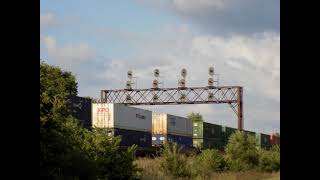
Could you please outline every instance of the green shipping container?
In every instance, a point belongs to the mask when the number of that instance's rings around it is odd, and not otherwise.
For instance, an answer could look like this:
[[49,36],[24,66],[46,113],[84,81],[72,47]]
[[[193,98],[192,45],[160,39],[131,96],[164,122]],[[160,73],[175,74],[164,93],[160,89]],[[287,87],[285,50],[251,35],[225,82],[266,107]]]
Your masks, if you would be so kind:
[[203,122],[193,122],[193,138],[201,138],[202,140],[203,136]]
[[193,141],[193,146],[201,149],[215,149],[222,150],[224,149],[226,144],[224,140],[222,139],[214,139],[198,138],[194,138]]
[[270,135],[265,134],[261,133],[257,133],[256,136],[256,141],[257,147],[268,149],[271,147],[270,136]]
[[227,142],[228,142],[230,136],[238,130],[236,128],[226,127],[228,126],[223,126],[222,129],[222,131],[224,135],[224,141]]
[[205,138],[211,139],[213,138],[224,139],[224,136],[222,132],[222,126],[205,122],[193,122],[193,138]]
[[256,136],[256,133],[251,131],[244,131],[245,133],[251,135]]
[[203,147],[203,139],[201,138],[194,138],[193,141],[193,147],[199,148],[202,149]]

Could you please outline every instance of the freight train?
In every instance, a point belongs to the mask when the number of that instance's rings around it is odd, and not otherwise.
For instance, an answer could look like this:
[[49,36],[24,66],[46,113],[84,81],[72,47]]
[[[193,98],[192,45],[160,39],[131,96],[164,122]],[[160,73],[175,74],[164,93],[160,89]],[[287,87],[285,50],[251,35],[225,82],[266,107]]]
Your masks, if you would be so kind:
[[[85,127],[104,128],[108,130],[108,136],[121,136],[121,147],[127,147],[136,144],[139,148],[151,150],[162,146],[168,142],[176,143],[185,148],[194,148],[205,149],[212,148],[222,150],[225,148],[229,138],[237,129],[201,121],[191,121],[190,119],[165,113],[159,113],[120,104],[94,103],[87,99],[79,97],[71,99],[73,103],[72,107],[75,117],[80,120]],[[273,145],[280,145],[280,138],[279,134],[271,134],[271,135],[249,131],[243,131],[247,134],[255,136],[257,147],[269,149]]]
[[167,141],[178,144],[184,148],[192,147],[193,142],[192,123],[189,119],[182,117],[171,115],[172,114],[162,113],[152,112],[152,146],[163,146]]

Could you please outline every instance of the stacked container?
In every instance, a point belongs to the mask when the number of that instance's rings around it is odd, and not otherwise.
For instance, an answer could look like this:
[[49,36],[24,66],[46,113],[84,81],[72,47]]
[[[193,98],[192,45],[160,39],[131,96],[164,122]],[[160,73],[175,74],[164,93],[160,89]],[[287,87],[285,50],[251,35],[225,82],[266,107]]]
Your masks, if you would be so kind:
[[193,124],[193,146],[196,147],[203,149],[213,148],[223,150],[225,145],[224,136],[224,135],[222,131],[222,126],[205,122],[201,121],[194,121]]
[[231,135],[237,131],[237,129],[236,128],[226,127],[228,126],[223,126],[222,129],[222,131],[224,135],[224,140],[227,145],[229,139]]
[[248,135],[256,136],[256,133],[251,131],[244,130],[244,132]]
[[169,141],[170,142],[178,144],[185,147],[191,147],[192,145],[192,124],[191,120],[186,118],[172,115],[165,113],[161,113],[153,112],[152,115],[152,145],[155,146],[160,146],[164,144]]
[[152,112],[147,110],[131,107],[121,104],[92,103],[92,126],[95,128],[103,128],[107,129],[110,136],[121,136],[121,146],[130,146],[134,144],[138,145],[140,147],[151,147],[151,140],[152,118]]
[[257,147],[261,148],[268,149],[271,147],[270,139],[270,135],[265,134],[261,133],[256,133],[256,141]]
[[272,145],[279,145],[280,147],[280,136],[277,134],[271,134],[270,139],[271,146]]
[[92,102],[91,99],[77,96],[72,96],[68,99],[70,99],[70,106],[69,106],[73,116],[80,121],[80,122],[84,127],[88,128],[92,126],[91,121],[91,106]]

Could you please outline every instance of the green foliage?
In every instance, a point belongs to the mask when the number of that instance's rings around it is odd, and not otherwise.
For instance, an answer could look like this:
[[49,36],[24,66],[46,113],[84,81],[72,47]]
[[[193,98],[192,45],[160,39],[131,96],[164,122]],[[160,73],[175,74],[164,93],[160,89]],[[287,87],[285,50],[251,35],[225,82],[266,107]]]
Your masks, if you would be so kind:
[[[63,123],[57,123],[49,128],[42,128],[43,133],[40,132],[40,175],[47,177],[77,177],[81,179],[94,179],[96,173],[95,170],[95,164],[93,160],[88,157],[81,147],[82,141],[83,136],[91,134],[81,127],[73,117],[69,117],[65,118]],[[59,122],[59,119],[54,119],[54,121]]]
[[256,148],[256,144],[255,137],[252,135],[245,134],[244,132],[240,131],[236,131],[235,133],[230,136],[228,143],[225,149],[226,152],[225,157],[228,167],[231,170],[238,171],[243,170],[247,170],[253,168],[257,166],[259,162],[259,154],[257,149]]
[[85,151],[89,153],[90,158],[96,162],[98,174],[97,178],[102,179],[134,179],[136,175],[137,168],[133,163],[135,159],[134,155],[137,147],[133,146],[129,148],[125,151],[119,151],[120,137],[112,138],[108,137],[106,129],[94,129],[91,137],[87,137],[85,142],[83,145]]
[[40,68],[40,117],[45,118],[41,120],[46,119],[54,114],[58,113],[65,116],[69,115],[68,109],[66,107],[66,101],[68,96],[77,95],[77,84],[75,80],[75,76],[70,72],[64,72],[57,67],[51,66],[42,62],[41,61]]
[[169,143],[164,146],[164,147],[161,154],[162,154],[163,160],[161,164],[161,167],[168,173],[176,177],[189,177],[191,176],[191,172],[188,165],[187,161],[187,157],[180,153],[181,149],[177,144],[173,144]]
[[198,155],[195,162],[196,162],[195,167],[197,167],[200,174],[204,175],[208,173],[213,171],[215,172],[224,170],[226,164],[223,155],[218,150],[214,149],[208,149],[203,151]]
[[194,122],[203,122],[203,118],[201,114],[200,113],[196,113],[192,112],[192,113],[188,115],[188,118],[192,120]]
[[275,171],[279,171],[280,169],[280,150],[279,146],[273,146],[270,150],[260,149],[259,152],[259,163],[258,168],[259,166],[259,170],[264,171],[270,172]]
[[41,62],[40,67],[40,158],[40,177],[47,179],[135,179],[137,175],[137,169],[134,164],[136,147],[134,146],[124,151],[119,152],[119,148],[120,138],[109,138],[104,130],[96,130],[90,131],[84,128],[80,125],[78,120],[73,117],[68,107],[68,97],[73,96],[77,94],[77,84],[72,73],[61,71],[58,67],[54,67]]

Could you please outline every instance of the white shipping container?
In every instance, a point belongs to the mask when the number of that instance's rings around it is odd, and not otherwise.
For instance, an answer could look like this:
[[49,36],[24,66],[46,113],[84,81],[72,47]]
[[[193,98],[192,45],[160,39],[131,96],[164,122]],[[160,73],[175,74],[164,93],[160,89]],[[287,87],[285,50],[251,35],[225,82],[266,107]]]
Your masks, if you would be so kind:
[[117,104],[97,103],[92,103],[92,126],[100,128],[117,128],[122,129],[142,131],[151,132],[152,128],[152,112],[147,110],[126,106],[122,104]]
[[190,119],[178,116],[171,115],[166,113],[159,113],[153,112],[152,115],[152,133],[155,134],[169,134],[187,136],[192,136],[193,134],[193,129],[192,122]]

